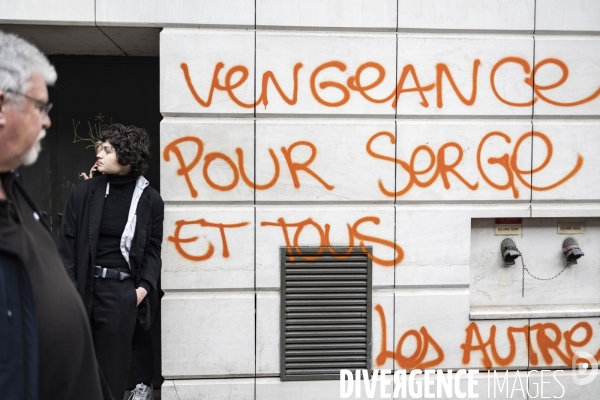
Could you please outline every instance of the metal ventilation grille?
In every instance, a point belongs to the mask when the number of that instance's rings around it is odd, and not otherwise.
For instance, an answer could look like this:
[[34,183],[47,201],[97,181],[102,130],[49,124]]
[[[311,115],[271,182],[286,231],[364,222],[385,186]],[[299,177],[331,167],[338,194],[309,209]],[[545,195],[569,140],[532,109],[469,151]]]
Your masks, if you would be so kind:
[[281,380],[339,379],[339,370],[344,369],[371,369],[371,259],[369,255],[371,248],[332,248],[333,252],[327,248],[303,247],[292,250],[284,246],[280,251],[281,263],[281,357]]

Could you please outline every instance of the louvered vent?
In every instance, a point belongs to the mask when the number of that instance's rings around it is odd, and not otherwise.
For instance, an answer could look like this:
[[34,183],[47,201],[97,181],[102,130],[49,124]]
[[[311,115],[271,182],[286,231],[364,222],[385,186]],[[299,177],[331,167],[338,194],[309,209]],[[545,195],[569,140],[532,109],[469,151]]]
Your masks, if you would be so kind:
[[303,247],[292,250],[285,247],[280,250],[281,269],[281,380],[298,380],[339,379],[341,369],[370,369],[371,361],[371,267],[370,248],[362,249],[358,247],[324,249],[326,248]]

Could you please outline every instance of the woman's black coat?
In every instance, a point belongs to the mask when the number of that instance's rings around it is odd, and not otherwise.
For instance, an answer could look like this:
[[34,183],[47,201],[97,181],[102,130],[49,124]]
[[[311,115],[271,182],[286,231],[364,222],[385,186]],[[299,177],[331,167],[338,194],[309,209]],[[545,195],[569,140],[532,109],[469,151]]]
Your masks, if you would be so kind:
[[[59,237],[59,250],[68,274],[74,282],[83,300],[86,310],[90,317],[93,303],[93,276],[92,269],[95,265],[101,220],[108,179],[105,174],[95,178],[84,181],[73,188],[65,206],[61,224],[61,231]],[[137,206],[137,221],[130,253],[130,268],[137,287],[142,278],[152,284],[152,289],[138,307],[138,321],[147,330],[156,315],[159,303],[159,291],[157,285],[161,268],[161,246],[163,233],[164,203],[157,191],[148,185],[144,190]],[[129,208],[129,203],[123,206]]]

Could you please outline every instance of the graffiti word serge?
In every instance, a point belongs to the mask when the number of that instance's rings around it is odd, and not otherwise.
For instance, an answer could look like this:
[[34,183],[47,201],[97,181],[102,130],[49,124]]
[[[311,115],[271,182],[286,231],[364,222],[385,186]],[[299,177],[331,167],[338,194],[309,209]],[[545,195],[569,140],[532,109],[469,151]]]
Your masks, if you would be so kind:
[[[541,171],[549,165],[553,155],[553,144],[548,136],[540,132],[526,132],[516,141],[511,152],[484,159],[482,155],[483,150],[492,138],[499,137],[508,144],[512,142],[511,138],[503,132],[495,131],[487,134],[480,140],[477,152],[477,168],[483,180],[493,188],[499,190],[511,190],[515,199],[519,197],[519,191],[515,184],[517,180],[527,188],[536,191],[545,191],[553,189],[563,184],[576,175],[583,165],[584,158],[578,154],[575,164],[571,171],[550,185],[542,186],[531,185],[526,178]],[[392,191],[385,188],[381,180],[378,182],[380,191],[388,197],[401,196],[409,192],[414,186],[424,188],[431,186],[440,177],[446,190],[451,188],[449,177],[451,174],[470,190],[478,190],[479,182],[469,182],[456,170],[462,160],[464,152],[462,146],[455,142],[448,142],[439,147],[436,153],[429,145],[420,145],[413,150],[410,161],[400,159],[376,153],[372,148],[373,142],[379,138],[387,138],[393,146],[396,140],[394,134],[385,130],[372,136],[367,143],[366,150],[369,155],[375,158],[398,164],[408,177],[407,182],[403,187],[396,191]],[[529,169],[522,169],[518,167],[518,156],[521,145],[527,138],[540,138],[546,146],[546,157],[540,165]],[[488,167],[495,165],[500,166],[506,172],[506,182],[493,181],[486,171]],[[416,169],[416,159],[421,153],[426,154],[429,160],[428,166],[422,169]],[[457,154],[452,162],[448,162],[447,153],[452,150]],[[426,174],[431,174],[426,180],[421,177]]]

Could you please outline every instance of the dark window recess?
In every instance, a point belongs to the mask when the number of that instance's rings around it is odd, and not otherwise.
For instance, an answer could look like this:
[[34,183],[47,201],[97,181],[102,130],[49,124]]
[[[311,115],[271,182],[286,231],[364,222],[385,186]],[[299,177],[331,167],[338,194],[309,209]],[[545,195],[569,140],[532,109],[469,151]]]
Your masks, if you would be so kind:
[[282,247],[280,251],[281,269],[281,308],[280,329],[281,335],[280,374],[281,380],[312,380],[339,379],[341,369],[365,369],[370,371],[371,363],[371,256],[371,248],[337,248],[301,247],[293,249]]

